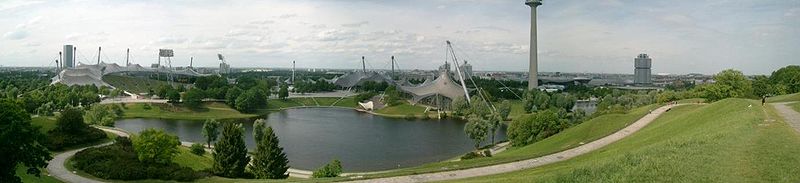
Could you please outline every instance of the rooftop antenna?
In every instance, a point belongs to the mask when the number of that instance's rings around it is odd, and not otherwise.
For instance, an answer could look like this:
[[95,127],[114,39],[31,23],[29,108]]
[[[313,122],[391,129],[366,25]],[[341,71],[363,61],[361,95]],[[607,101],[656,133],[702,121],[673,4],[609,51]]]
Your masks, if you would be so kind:
[[97,63],[99,66],[100,62],[100,57],[101,51],[101,47],[98,47],[98,52]]
[[365,62],[365,58],[366,57],[362,56],[362,70],[365,74],[366,73]]

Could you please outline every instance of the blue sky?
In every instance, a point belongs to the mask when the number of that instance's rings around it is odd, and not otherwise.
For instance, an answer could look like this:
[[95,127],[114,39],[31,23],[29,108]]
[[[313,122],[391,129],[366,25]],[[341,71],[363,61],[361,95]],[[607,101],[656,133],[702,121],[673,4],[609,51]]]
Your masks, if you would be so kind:
[[[297,60],[298,67],[325,68],[358,68],[361,55],[367,56],[368,68],[380,69],[389,68],[389,57],[395,55],[402,69],[433,69],[444,61],[445,40],[451,40],[455,45],[459,55],[469,60],[476,70],[526,71],[528,58],[530,8],[524,5],[524,1],[506,0],[345,0],[177,1],[94,1],[90,0],[56,1],[25,1],[9,0],[0,3],[0,62],[3,66],[51,66],[63,44],[75,44],[79,49],[78,62],[95,62],[97,46],[102,46],[104,51],[101,59],[107,62],[124,63],[126,47],[131,49],[133,62],[145,65],[156,62],[158,48],[171,48],[175,50],[174,65],[188,65],[189,57],[194,56],[196,66],[217,66],[216,53],[223,53],[234,67],[289,67],[292,60]],[[655,73],[713,73],[728,68],[735,68],[749,74],[765,74],[789,64],[800,64],[795,52],[800,49],[800,0],[676,0],[672,1],[578,0],[547,0],[538,8],[540,71],[633,73],[633,57],[643,52],[652,55]]]

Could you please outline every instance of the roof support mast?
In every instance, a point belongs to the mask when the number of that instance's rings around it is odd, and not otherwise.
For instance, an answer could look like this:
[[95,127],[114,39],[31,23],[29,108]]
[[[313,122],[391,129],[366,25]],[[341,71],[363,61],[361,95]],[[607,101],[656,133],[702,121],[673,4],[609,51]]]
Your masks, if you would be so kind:
[[464,77],[463,77],[459,67],[457,58],[454,51],[450,41],[448,40],[446,41],[447,45],[447,48],[450,54],[452,54],[453,58],[453,62],[457,65],[455,65],[456,71],[465,94],[466,99],[468,103],[471,103],[471,101],[468,90],[467,91],[466,85],[464,81]]
[[98,51],[97,64],[100,64],[100,59],[101,51],[101,47],[98,47]]

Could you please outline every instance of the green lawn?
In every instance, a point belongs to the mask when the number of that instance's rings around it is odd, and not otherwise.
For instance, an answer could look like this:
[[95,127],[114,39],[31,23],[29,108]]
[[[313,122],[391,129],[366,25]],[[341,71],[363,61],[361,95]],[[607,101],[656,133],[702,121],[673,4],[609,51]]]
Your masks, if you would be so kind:
[[33,126],[36,126],[41,127],[40,130],[43,134],[47,134],[47,132],[55,128],[56,126],[56,118],[51,116],[52,117],[46,117],[41,116],[37,117],[33,117],[31,122]]
[[127,104],[124,114],[124,118],[150,118],[173,119],[198,120],[211,119],[221,119],[244,118],[248,118],[258,116],[254,114],[243,114],[221,103],[209,103],[205,104],[203,109],[191,109],[177,105],[165,104],[150,104],[152,109],[144,109],[145,104],[139,103],[134,104]]
[[511,111],[509,114],[509,118],[511,119],[515,119],[520,117],[525,114],[524,103],[524,101],[522,100],[510,100],[511,104],[512,104]]
[[791,107],[796,111],[800,112],[800,102],[796,102],[788,105]]
[[211,169],[213,164],[213,158],[210,152],[205,153],[203,156],[196,155],[190,152],[189,148],[181,146],[179,149],[179,154],[172,160],[181,166],[186,167],[192,168],[194,170],[199,171],[209,169]]
[[21,181],[25,183],[30,183],[34,182],[39,183],[60,183],[61,181],[53,177],[49,176],[47,171],[45,168],[41,168],[41,172],[39,177],[32,175],[26,173],[27,169],[27,168],[20,165],[21,166],[17,166],[16,171],[16,176],[20,177]]
[[521,147],[513,147],[490,158],[482,158],[451,162],[439,162],[431,163],[416,167],[401,169],[381,174],[371,175],[366,177],[383,177],[416,174],[477,167],[493,165],[498,164],[523,160],[542,156],[558,152],[578,146],[581,143],[587,143],[611,134],[623,128],[649,113],[649,111],[658,107],[657,105],[650,105],[634,109],[625,114],[610,114],[597,117],[580,124],[543,140],[527,146]]
[[319,97],[314,99],[319,103],[320,106],[332,106],[334,103],[335,102],[341,98],[338,97]]
[[613,144],[581,156],[561,162],[537,168],[464,180],[457,180],[453,182],[796,182],[800,181],[800,139],[800,135],[779,118],[772,107],[762,108],[758,101],[741,99],[727,99],[708,105],[696,105],[677,107],[662,116],[640,131]]
[[404,102],[402,104],[394,106],[388,106],[384,108],[374,111],[379,114],[392,115],[403,115],[401,116],[410,115],[422,115],[425,113],[426,107],[418,105],[412,105],[408,103]]
[[334,106],[342,107],[346,107],[355,108],[359,105],[358,104],[354,99],[353,97],[347,97],[343,98],[337,102],[336,102]]
[[800,93],[793,93],[795,94],[791,94],[776,96],[767,98],[767,102],[773,103],[782,102],[800,101]]

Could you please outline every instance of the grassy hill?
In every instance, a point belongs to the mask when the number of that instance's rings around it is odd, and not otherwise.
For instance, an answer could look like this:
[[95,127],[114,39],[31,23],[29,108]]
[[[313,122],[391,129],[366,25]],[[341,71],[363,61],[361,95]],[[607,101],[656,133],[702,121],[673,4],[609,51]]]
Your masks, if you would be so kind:
[[800,182],[800,135],[779,118],[772,107],[762,108],[759,101],[740,99],[727,99],[708,105],[695,105],[676,107],[640,131],[615,143],[593,152],[565,161],[537,168],[464,180],[457,180],[457,182],[652,182]]
[[773,103],[782,102],[800,101],[800,93],[795,93],[793,94],[789,94],[776,96],[767,98],[767,102]]

